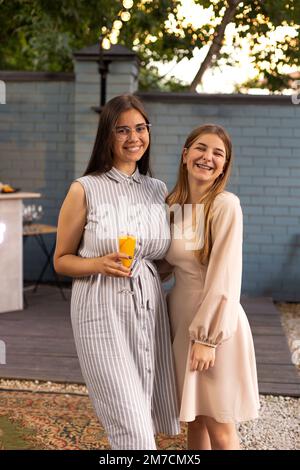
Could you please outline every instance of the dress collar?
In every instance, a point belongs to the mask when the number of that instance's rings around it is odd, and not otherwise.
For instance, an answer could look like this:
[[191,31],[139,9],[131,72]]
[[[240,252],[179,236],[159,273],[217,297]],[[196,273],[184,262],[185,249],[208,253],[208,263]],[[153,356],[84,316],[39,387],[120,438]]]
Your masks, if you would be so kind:
[[131,175],[130,176],[121,171],[114,167],[112,167],[109,171],[105,173],[105,175],[119,183],[122,183],[126,181],[130,181],[132,180],[138,183],[141,183],[141,176],[137,166],[135,172]]

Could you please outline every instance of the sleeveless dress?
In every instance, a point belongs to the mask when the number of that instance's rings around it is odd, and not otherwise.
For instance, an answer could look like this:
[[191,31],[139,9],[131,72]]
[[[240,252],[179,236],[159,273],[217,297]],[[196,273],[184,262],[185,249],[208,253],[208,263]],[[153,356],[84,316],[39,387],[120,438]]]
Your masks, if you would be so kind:
[[[240,303],[240,297],[242,266],[242,213],[239,200],[234,194],[225,191],[214,198],[212,219],[212,251],[207,265],[201,265],[191,250],[186,250],[191,237],[173,238],[165,260],[174,267],[175,284],[168,297],[168,303],[174,351],[177,386],[180,408],[180,420],[185,421],[193,421],[199,415],[209,416],[221,423],[228,423],[252,419],[258,417],[259,401],[255,355],[252,336],[246,315]],[[190,371],[190,352],[193,339],[216,347],[216,355],[215,366],[205,371]],[[187,231],[192,227],[191,218],[184,218]]]
[[130,177],[113,167],[109,172],[99,175],[88,175],[78,179],[85,192],[87,204],[87,221],[77,255],[85,258],[102,256],[119,250],[117,236],[126,232],[135,236],[137,240],[135,255],[132,267],[132,278],[118,278],[98,274],[74,279],[71,303],[71,317],[76,346],[83,376],[98,418],[106,430],[112,449],[156,449],[154,434],[160,432],[170,434],[180,433],[169,323],[165,299],[156,267],[151,260],[165,256],[170,243],[170,236],[164,204],[167,189],[163,182],[140,174],[138,170]]

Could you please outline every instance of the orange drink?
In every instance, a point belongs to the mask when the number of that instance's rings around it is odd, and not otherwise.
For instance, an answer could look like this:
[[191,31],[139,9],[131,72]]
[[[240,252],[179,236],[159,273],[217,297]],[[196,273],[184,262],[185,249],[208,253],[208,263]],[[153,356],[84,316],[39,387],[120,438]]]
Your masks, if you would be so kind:
[[127,267],[131,266],[133,260],[135,247],[136,243],[136,238],[133,236],[127,235],[123,235],[125,236],[119,236],[119,250],[120,252],[132,257],[132,259],[123,259],[121,260],[123,265]]

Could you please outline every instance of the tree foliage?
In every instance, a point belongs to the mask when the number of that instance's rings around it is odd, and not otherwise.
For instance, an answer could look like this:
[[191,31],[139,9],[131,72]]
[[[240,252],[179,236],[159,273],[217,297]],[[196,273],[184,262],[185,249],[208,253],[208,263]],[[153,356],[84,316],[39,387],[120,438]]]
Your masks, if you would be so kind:
[[[141,81],[144,87],[154,87],[164,89],[169,86],[165,80],[160,78],[153,62],[158,61],[168,62],[174,59],[178,61],[185,57],[191,58],[196,49],[208,48],[208,53],[202,64],[199,63],[199,74],[193,82],[194,89],[208,67],[213,67],[224,64],[235,66],[239,60],[239,54],[243,41],[247,40],[250,45],[250,58],[257,71],[257,80],[262,80],[270,90],[279,90],[285,87],[288,79],[283,67],[287,65],[299,66],[299,44],[300,0],[246,0],[239,3],[235,0],[194,0],[197,9],[194,17],[181,8],[181,0],[136,0],[130,11],[131,17],[120,30],[119,42],[138,52],[142,66]],[[72,53],[76,50],[96,42],[103,26],[107,28],[108,34],[123,8],[121,0],[0,0],[0,69],[63,71],[70,71],[73,67]],[[228,49],[226,34],[226,26],[230,23],[235,25],[232,47]],[[172,79],[169,89],[180,89],[180,82]],[[283,28],[288,26],[295,28],[289,32]],[[204,9],[209,9],[210,14],[206,17]],[[190,84],[193,77],[188,77]]]
[[110,19],[117,15],[120,8],[120,2],[105,0],[0,0],[0,68],[5,69],[37,70],[42,71],[71,71],[73,67],[72,56],[73,52],[85,46],[96,43],[100,33],[100,27],[110,23]]
[[[210,47],[202,64],[199,63],[199,69],[203,69],[197,80],[193,83],[193,90],[200,81],[206,68],[221,65],[237,66],[243,41],[247,40],[250,45],[250,55],[249,59],[254,65],[257,72],[256,83],[261,82],[272,91],[285,88],[289,80],[288,74],[283,70],[286,65],[299,67],[300,58],[299,47],[300,0],[247,0],[238,2],[234,0],[193,0],[199,9],[198,17],[192,18],[180,9],[180,2],[143,2],[138,2],[139,8],[133,11],[133,21],[129,23],[123,33],[122,39],[129,45],[137,43],[137,48],[145,64],[151,59],[166,61],[176,58],[179,62],[183,57],[192,58],[196,48]],[[159,8],[158,3],[164,3],[165,18],[171,19],[172,28],[165,22],[160,24],[151,22],[152,9]],[[231,50],[226,45],[226,27],[231,22],[236,27]],[[202,7],[211,10],[211,16],[205,23],[201,22]],[[287,26],[294,27],[293,31],[289,32],[285,29]],[[226,24],[221,25],[224,19]]]

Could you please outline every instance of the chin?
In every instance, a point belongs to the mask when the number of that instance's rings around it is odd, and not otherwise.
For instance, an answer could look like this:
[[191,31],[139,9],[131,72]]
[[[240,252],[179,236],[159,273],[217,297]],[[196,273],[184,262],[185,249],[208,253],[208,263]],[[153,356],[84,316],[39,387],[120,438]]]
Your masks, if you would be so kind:
[[144,151],[142,154],[138,155],[133,159],[136,161],[142,160],[140,159],[143,157],[144,153]]
[[129,161],[136,163],[142,158],[142,156],[139,156],[131,158],[130,157]]
[[210,180],[210,177],[208,176],[196,174],[196,175],[194,174],[193,176],[196,181],[201,182],[206,182]]
[[145,151],[144,150],[133,154],[129,153],[126,153],[126,157],[130,159],[138,160],[139,159],[144,155]]

